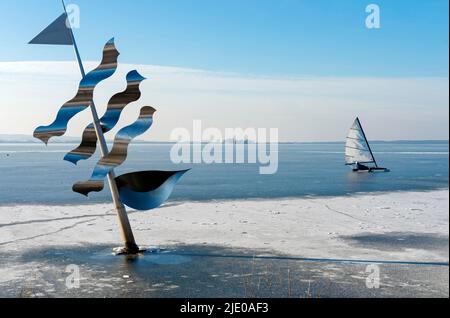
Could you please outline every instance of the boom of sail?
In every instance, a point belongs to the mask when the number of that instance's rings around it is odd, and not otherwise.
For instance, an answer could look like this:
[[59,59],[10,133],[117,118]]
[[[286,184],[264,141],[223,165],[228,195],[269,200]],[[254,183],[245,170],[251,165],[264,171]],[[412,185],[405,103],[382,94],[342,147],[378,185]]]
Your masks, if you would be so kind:
[[370,148],[370,146],[366,138],[364,131],[358,118],[356,118],[351,128],[347,137],[346,144],[346,149],[345,153],[346,157],[346,165],[363,164],[375,164],[376,166],[376,161]]

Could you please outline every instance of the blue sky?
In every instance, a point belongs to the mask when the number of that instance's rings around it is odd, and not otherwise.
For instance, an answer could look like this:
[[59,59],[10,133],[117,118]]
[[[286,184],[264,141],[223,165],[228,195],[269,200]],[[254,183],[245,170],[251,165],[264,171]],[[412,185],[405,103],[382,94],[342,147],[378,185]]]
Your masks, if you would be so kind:
[[[88,71],[97,65],[105,42],[114,36],[121,55],[117,73],[96,88],[96,103],[101,115],[111,95],[123,89],[125,74],[135,68],[148,79],[141,86],[143,94],[139,102],[129,106],[117,128],[133,123],[142,105],[152,105],[158,110],[152,131],[142,138],[148,140],[169,140],[173,128],[192,128],[193,120],[202,120],[204,127],[227,128],[279,128],[280,141],[343,141],[355,117],[359,116],[372,140],[449,139],[449,80],[448,76],[449,38],[448,0],[161,0],[66,0],[68,4],[76,3],[81,9],[81,28],[74,30]],[[59,107],[74,96],[80,77],[72,48],[26,44],[63,12],[60,0],[0,0],[0,134],[31,134],[36,127],[52,122]],[[381,30],[366,29],[366,5],[377,3],[381,10]],[[88,111],[71,121],[67,135],[79,136],[91,119]]]
[[[410,1],[402,0],[371,1],[351,0],[229,0],[225,1],[205,0],[82,0],[66,1],[81,6],[81,28],[76,32],[83,58],[87,60],[96,60],[105,41],[114,35],[122,53],[121,62],[173,66],[245,74],[273,76],[295,76],[300,75],[386,77],[448,76],[448,16],[449,4],[447,0]],[[25,44],[63,11],[59,0],[0,0],[0,62],[28,60],[72,60],[72,53],[68,47],[52,47],[30,46]],[[370,30],[365,27],[365,7],[370,3],[377,3],[381,9],[381,30]]]

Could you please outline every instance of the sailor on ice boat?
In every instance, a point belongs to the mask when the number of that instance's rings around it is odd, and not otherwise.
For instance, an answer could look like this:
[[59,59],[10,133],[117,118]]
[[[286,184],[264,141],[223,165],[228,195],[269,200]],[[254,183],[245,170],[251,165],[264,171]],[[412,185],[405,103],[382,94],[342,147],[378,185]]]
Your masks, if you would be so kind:
[[353,166],[353,171],[356,172],[389,172],[389,169],[379,167],[376,161],[361,124],[359,118],[356,118],[353,124],[347,137],[346,144],[346,165],[350,165]]

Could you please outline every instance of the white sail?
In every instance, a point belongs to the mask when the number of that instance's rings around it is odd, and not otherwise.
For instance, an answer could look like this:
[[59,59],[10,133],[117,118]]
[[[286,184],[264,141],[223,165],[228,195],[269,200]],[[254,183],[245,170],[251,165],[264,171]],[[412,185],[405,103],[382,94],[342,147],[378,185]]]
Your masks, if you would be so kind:
[[346,146],[346,164],[355,164],[356,162],[363,163],[375,163],[375,160],[373,156],[367,141],[360,123],[358,117],[354,122],[347,137]]

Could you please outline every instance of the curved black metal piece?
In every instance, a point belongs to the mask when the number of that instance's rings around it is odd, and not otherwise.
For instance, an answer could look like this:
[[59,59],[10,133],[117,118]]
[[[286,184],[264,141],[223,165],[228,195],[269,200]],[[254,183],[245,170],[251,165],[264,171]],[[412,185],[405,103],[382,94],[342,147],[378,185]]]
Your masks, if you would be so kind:
[[116,178],[116,183],[119,190],[121,201],[127,206],[137,210],[144,211],[155,209],[162,205],[170,196],[179,180],[188,170],[184,170],[180,171],[148,171],[136,172],[123,175]]

